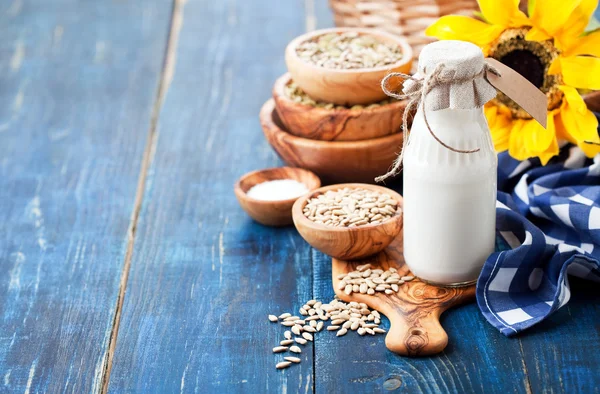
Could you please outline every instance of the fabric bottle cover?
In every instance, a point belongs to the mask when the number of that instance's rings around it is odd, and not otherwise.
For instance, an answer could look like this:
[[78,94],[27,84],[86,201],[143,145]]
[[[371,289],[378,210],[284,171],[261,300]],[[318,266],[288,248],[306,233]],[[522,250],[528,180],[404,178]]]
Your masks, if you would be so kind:
[[[426,110],[432,111],[450,108],[455,109],[469,109],[481,107],[496,96],[497,91],[485,78],[484,68],[486,64],[482,52],[479,47],[469,42],[449,40],[435,42],[424,47],[420,55],[418,65],[418,73],[423,76],[432,74],[438,65],[443,65],[439,74],[439,79],[450,82],[436,84],[426,96],[424,104]],[[414,80],[407,80],[403,88],[404,94],[421,87]]]

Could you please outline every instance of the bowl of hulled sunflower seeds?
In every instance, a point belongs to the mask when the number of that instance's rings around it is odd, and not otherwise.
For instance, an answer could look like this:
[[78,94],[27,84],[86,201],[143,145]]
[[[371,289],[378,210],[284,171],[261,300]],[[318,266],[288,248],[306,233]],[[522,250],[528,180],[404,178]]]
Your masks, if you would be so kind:
[[326,141],[358,141],[387,136],[401,131],[403,115],[407,101],[400,101],[393,99],[387,99],[367,105],[343,106],[316,100],[304,92],[292,79],[291,74],[286,73],[276,81],[272,91],[279,117],[286,128],[293,135],[304,138]]
[[332,257],[342,260],[350,260],[361,259],[375,254],[386,248],[399,234],[403,227],[402,204],[402,197],[393,190],[380,186],[356,183],[349,183],[322,187],[296,200],[292,209],[292,215],[295,227],[303,238],[316,249]]
[[300,36],[290,42],[285,51],[286,64],[294,82],[313,99],[342,106],[369,105],[387,99],[380,86],[381,81],[389,72],[399,72],[408,73],[411,69],[413,53],[411,48],[404,38],[373,29],[357,28],[334,28],[314,31]]

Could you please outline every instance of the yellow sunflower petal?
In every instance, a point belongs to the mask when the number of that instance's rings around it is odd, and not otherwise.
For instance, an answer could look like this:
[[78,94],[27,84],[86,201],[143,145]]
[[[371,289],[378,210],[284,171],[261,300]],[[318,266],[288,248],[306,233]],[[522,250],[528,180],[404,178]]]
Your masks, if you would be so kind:
[[548,40],[553,38],[552,36],[547,33],[542,29],[536,27],[532,27],[526,34],[525,38],[529,41],[538,41],[540,42]]
[[511,130],[509,141],[509,152],[510,156],[518,160],[525,160],[534,155],[528,151],[525,146],[524,139],[524,135],[522,131],[526,120],[519,119],[514,122],[512,132]]
[[466,16],[452,15],[448,15],[439,19],[433,24],[426,29],[426,35],[435,37],[442,40],[450,39],[467,41],[475,44],[483,48],[487,46],[499,36],[505,28],[498,26],[488,24],[471,18]]
[[551,62],[551,64],[548,70],[548,74],[552,75],[561,73],[562,70],[560,60],[562,58],[558,57]]
[[519,10],[519,0],[477,0],[481,11],[486,20],[495,25],[498,25],[506,27],[517,27],[530,25],[529,20],[525,14]]
[[[560,150],[559,146],[558,141],[555,134],[550,146],[543,152],[538,155],[542,164],[542,165],[546,165],[553,157],[558,155]],[[554,129],[554,121],[552,124]]]
[[598,135],[598,121],[596,117],[592,112],[588,110],[582,98],[574,88],[563,86],[560,87],[565,94],[562,106],[557,118],[557,133],[563,136],[569,141],[579,146],[589,158],[600,152],[600,146],[586,143],[586,141],[596,143],[600,143],[600,139]]
[[575,88],[568,86],[562,85],[558,87],[564,93],[563,107],[567,106],[571,109],[582,115],[589,112],[586,104],[583,98]]
[[524,134],[524,141],[527,149],[532,152],[543,152],[548,148],[555,137],[554,118],[553,116],[547,116],[548,123],[545,129],[536,121],[532,120],[527,120],[524,125],[522,131]]
[[[562,28],[555,36],[555,43],[559,49],[567,49],[574,45],[578,38],[584,31],[589,22],[590,19],[598,5],[598,0],[581,0],[577,8],[575,8]],[[545,6],[546,1],[540,1]]]
[[509,110],[493,104],[487,104],[484,108],[484,112],[491,132],[493,143],[496,151],[500,152],[508,150],[509,146],[509,140],[512,127],[512,117]]
[[600,32],[594,32],[594,33],[581,37],[573,42],[568,49],[564,52],[564,56],[568,57],[578,55],[589,55],[593,56],[600,57]]
[[560,61],[560,65],[564,82],[567,85],[582,89],[587,89],[596,90],[600,89],[600,58],[585,56],[575,56],[571,57],[561,57]]
[[551,36],[563,28],[564,24],[575,9],[579,4],[581,0],[545,0],[541,1],[536,1],[533,7],[532,14],[529,16],[534,27],[541,29]]
[[509,143],[509,153],[514,159],[523,160],[533,157],[538,157],[544,166],[554,156],[558,154],[559,150],[555,133],[554,114],[548,113],[547,127],[545,130],[536,120],[526,120],[520,119],[514,122],[514,126],[511,132]]

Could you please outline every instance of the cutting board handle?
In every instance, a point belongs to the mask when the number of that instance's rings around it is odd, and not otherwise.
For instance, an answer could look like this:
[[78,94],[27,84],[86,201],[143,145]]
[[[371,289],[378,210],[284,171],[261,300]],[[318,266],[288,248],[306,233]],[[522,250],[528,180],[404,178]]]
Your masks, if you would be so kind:
[[390,307],[386,314],[390,321],[390,329],[386,337],[386,347],[395,353],[407,356],[427,356],[439,353],[445,348],[448,342],[448,336],[439,321],[439,310],[426,310],[416,309],[406,315],[402,311],[398,311],[398,308]]

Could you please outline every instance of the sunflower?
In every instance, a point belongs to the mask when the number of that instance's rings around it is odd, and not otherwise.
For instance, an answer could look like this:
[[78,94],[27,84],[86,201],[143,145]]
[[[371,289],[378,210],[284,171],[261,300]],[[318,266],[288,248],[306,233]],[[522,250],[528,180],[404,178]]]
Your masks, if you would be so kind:
[[481,11],[479,20],[464,16],[451,15],[442,17],[426,30],[426,34],[441,39],[452,39],[472,42],[480,47],[486,56],[494,58],[518,72],[546,94],[548,100],[547,125],[545,129],[508,97],[501,93],[484,107],[497,152],[508,150],[510,155],[520,161],[537,156],[544,165],[559,152],[559,141],[565,140],[578,145],[589,158],[600,152],[597,118],[587,107],[577,89],[600,90],[600,31],[583,33],[598,4],[597,0],[529,0],[528,15],[518,9],[519,0],[478,0]]

